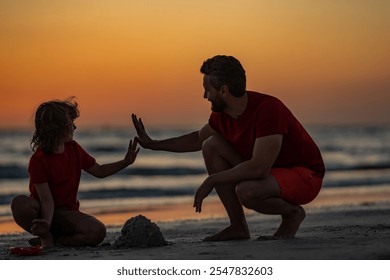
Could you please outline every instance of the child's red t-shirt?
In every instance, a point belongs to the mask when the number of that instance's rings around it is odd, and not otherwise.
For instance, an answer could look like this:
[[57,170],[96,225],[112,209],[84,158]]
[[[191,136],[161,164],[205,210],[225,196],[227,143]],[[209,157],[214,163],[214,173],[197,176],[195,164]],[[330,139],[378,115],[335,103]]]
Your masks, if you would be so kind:
[[315,172],[322,178],[324,175],[325,169],[321,154],[317,146],[308,133],[285,105],[280,100],[275,97],[260,93],[248,91],[248,102],[247,107],[244,112],[238,119],[234,119],[225,113],[212,113],[208,122],[212,128],[223,135],[233,146],[241,156],[243,160],[249,160],[252,156],[256,138],[277,134],[283,134],[283,139],[282,146],[279,154],[273,166],[275,168],[305,167]]
[[31,196],[39,200],[38,194],[34,184],[44,183],[48,183],[54,200],[54,204],[56,208],[66,208],[72,210],[79,210],[79,203],[77,196],[82,169],[87,169],[93,166],[96,160],[91,156],[75,141],[66,142],[64,152],[60,154],[46,154],[39,148],[35,151],[30,160],[28,169],[30,177],[29,189]]

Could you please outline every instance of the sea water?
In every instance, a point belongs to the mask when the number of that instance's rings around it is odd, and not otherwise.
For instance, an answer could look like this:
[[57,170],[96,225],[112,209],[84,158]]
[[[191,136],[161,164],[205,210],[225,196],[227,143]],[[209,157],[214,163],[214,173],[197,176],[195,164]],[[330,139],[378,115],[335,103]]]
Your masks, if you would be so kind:
[[[82,173],[79,194],[79,199],[83,210],[90,208],[99,209],[103,212],[115,207],[134,206],[144,207],[159,204],[168,204],[191,201],[197,188],[207,176],[201,152],[181,153],[174,153],[141,149],[135,163],[127,168],[112,176],[102,179],[95,178],[85,172]],[[366,126],[312,126],[306,127],[309,132],[321,150],[326,167],[326,174],[324,180],[324,188],[369,188],[375,186],[390,186],[390,125]],[[11,214],[9,205],[12,197],[18,194],[28,194],[28,162],[32,153],[29,143],[33,131],[21,130],[0,130],[0,220],[9,219]],[[116,161],[122,159],[126,153],[129,141],[135,136],[135,132],[130,128],[102,128],[98,129],[77,129],[74,139],[101,164]],[[156,129],[149,130],[150,136],[155,140],[178,136],[195,130],[187,128],[177,129]]]

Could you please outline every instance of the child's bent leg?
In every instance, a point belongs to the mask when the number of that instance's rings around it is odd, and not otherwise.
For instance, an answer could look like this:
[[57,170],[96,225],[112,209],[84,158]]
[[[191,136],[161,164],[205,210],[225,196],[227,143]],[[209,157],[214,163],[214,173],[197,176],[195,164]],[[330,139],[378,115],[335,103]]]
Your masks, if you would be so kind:
[[104,239],[106,235],[106,229],[105,225],[94,217],[81,212],[75,212],[75,214],[67,215],[66,219],[66,223],[71,223],[73,226],[73,233],[64,235],[60,235],[56,240],[63,245],[68,246],[95,246],[101,243]]
[[22,195],[19,195],[12,199],[11,208],[14,219],[16,223],[28,232],[33,234],[39,236],[40,240],[35,239],[31,242],[37,243],[33,246],[41,245],[47,247],[54,246],[54,241],[50,232],[50,225],[44,220],[39,219],[40,215],[40,204],[36,199]]
[[23,195],[19,195],[14,197],[11,203],[11,209],[15,222],[26,231],[31,233],[32,221],[39,218],[40,212],[40,205],[38,201],[34,198]]

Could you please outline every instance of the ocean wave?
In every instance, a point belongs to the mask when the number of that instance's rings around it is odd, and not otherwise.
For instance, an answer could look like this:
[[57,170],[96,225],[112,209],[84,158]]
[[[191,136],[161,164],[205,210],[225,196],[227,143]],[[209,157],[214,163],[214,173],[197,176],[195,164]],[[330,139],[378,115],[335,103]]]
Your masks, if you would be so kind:
[[182,196],[193,195],[195,192],[194,188],[169,189],[153,188],[142,189],[138,188],[130,189],[128,188],[120,188],[116,189],[103,189],[87,191],[80,191],[78,195],[79,199],[102,199],[125,198],[123,197],[129,198],[162,197],[171,197]]
[[0,179],[19,179],[28,178],[29,175],[25,166],[13,165],[1,165],[0,168]]
[[323,183],[323,187],[327,188],[336,187],[351,187],[368,186],[389,185],[390,185],[390,178],[386,177],[377,177],[355,178],[350,178],[346,177],[345,179],[327,179],[326,176]]
[[101,145],[99,146],[86,146],[85,148],[88,152],[93,154],[104,153],[122,153],[124,152],[124,148],[119,146],[111,145]]
[[[134,198],[173,197],[186,196],[190,195],[194,195],[195,189],[193,188],[167,189],[155,187],[156,188],[147,188],[143,189],[139,188],[131,188],[101,189],[86,191],[82,191],[82,190],[78,192],[78,198],[83,200],[96,199],[104,199],[127,198]],[[12,199],[16,194],[2,194],[0,197],[0,205],[5,205],[11,203]]]
[[[116,175],[129,176],[127,175],[135,176],[133,175],[144,176],[181,176],[194,175],[205,174],[207,171],[203,168],[181,167],[169,167],[165,168],[153,167],[138,167],[134,168],[132,167],[120,171]],[[0,168],[0,179],[21,179],[28,178],[27,168],[23,166],[15,165],[2,165]],[[87,179],[90,175],[85,174]]]
[[170,167],[162,168],[164,167],[159,168],[153,167],[138,167],[134,168],[131,168],[125,169],[119,172],[118,173],[118,174],[123,175],[128,175],[151,176],[180,176],[195,175],[206,174],[206,169],[204,168],[182,167]]
[[353,165],[341,164],[337,164],[326,166],[326,171],[349,171],[368,170],[373,170],[390,169],[390,162],[382,162],[384,163],[366,164],[357,164]]
[[[183,176],[196,175],[207,174],[206,168],[196,167],[175,166],[163,167],[147,167],[133,167],[124,169],[117,173],[117,175],[124,176]],[[366,164],[358,164],[354,165],[340,164],[335,163],[325,167],[327,172],[336,171],[354,171],[375,170],[379,170],[390,169],[390,162],[382,162],[384,163]],[[0,165],[0,179],[23,179],[28,178],[27,166],[25,166],[14,164],[9,165]],[[83,173],[83,175],[86,179],[90,178],[90,175]]]
[[[197,187],[169,188],[162,188],[158,186],[150,186],[147,188],[129,188],[123,187],[115,188],[109,187],[86,191],[81,189],[78,194],[78,198],[82,200],[103,200],[121,198],[152,198],[175,197],[190,196],[194,195]],[[323,188],[342,187],[363,187],[385,185],[390,185],[390,178],[377,178],[364,178],[325,180]],[[6,193],[8,194],[0,194],[0,205],[10,204],[12,199],[16,194]]]

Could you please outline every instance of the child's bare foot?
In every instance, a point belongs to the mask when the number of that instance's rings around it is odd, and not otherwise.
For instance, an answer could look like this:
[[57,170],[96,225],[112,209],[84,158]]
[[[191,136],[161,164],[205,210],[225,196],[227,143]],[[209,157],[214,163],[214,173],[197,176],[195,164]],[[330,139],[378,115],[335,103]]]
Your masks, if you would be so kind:
[[32,223],[31,232],[35,235],[39,237],[43,237],[47,236],[50,232],[50,224],[44,219],[34,219]]
[[28,243],[32,246],[36,246],[37,247],[41,246],[41,241],[39,237],[34,237],[29,240],[28,239]]
[[55,242],[54,239],[50,233],[50,236],[43,238],[41,238],[41,246],[46,248],[50,247],[54,247],[55,246]]
[[249,230],[245,227],[241,227],[243,226],[237,227],[230,226],[216,234],[207,237],[202,241],[225,241],[232,240],[249,239],[250,237]]
[[55,245],[53,237],[50,231],[50,224],[44,219],[34,219],[33,222],[31,229],[31,232],[35,235],[39,237],[41,242],[41,246],[46,247],[52,247]]
[[297,205],[290,215],[288,215],[282,216],[282,221],[280,226],[273,236],[274,239],[289,238],[295,237],[295,235],[298,230],[300,225],[304,219],[306,214],[304,209],[300,206]]

